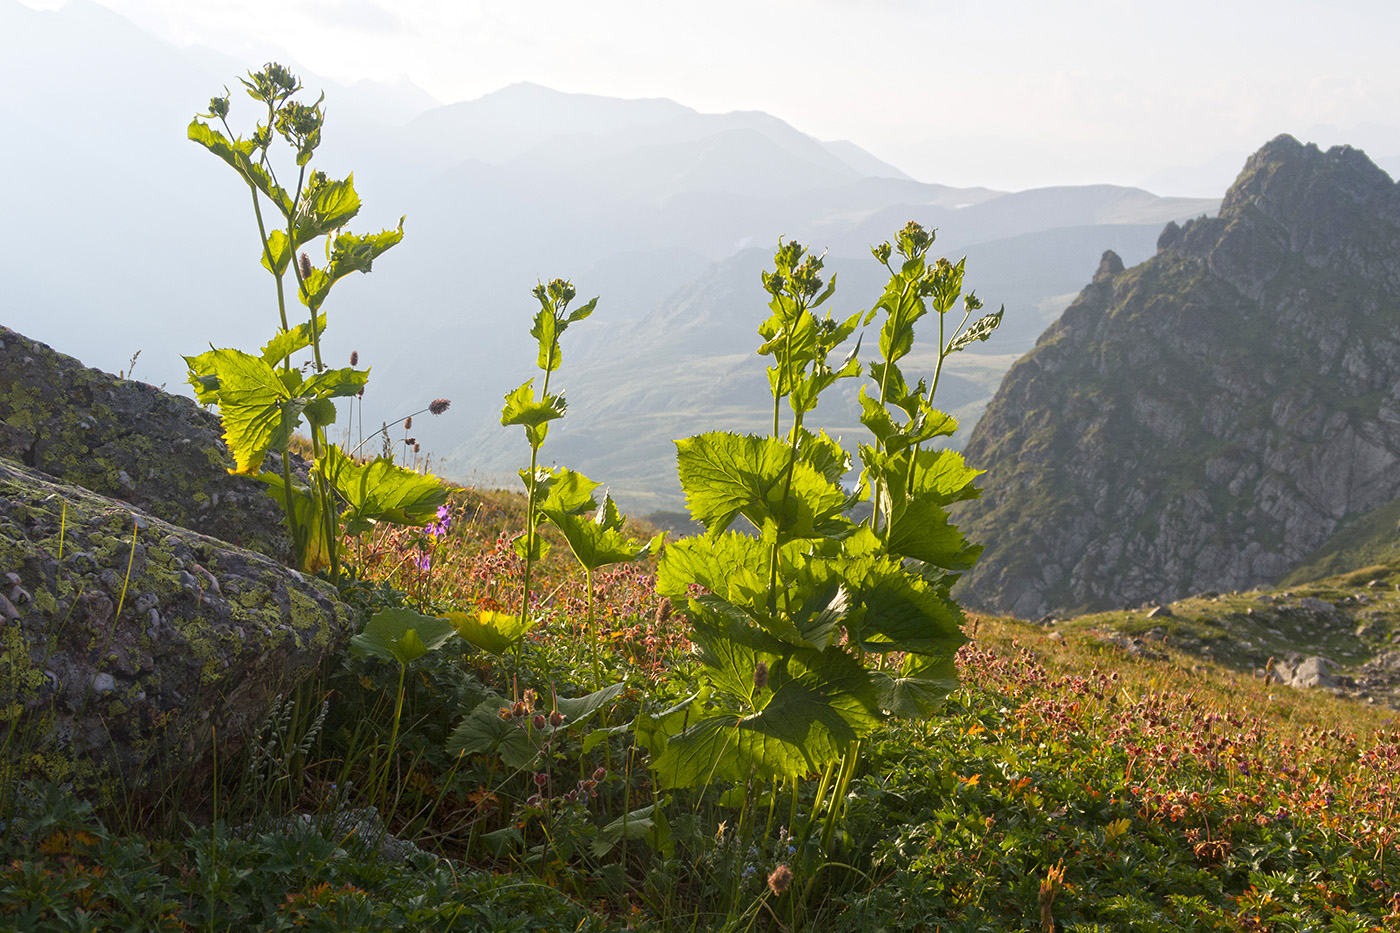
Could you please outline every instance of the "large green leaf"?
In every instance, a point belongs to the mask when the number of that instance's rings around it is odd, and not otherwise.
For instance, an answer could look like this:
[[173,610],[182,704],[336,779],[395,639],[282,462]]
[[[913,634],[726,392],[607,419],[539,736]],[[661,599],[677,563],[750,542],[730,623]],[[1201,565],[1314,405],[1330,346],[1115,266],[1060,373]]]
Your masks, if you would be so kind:
[[533,625],[529,620],[522,621],[518,616],[494,611],[484,610],[476,613],[450,612],[445,616],[452,624],[460,636],[477,648],[499,656],[509,652]]
[[941,506],[976,498],[981,494],[971,482],[984,471],[967,466],[961,453],[951,450],[919,450],[915,466],[914,481],[909,490],[913,495],[930,500]]
[[305,381],[301,388],[301,394],[313,399],[325,399],[341,397],[355,397],[366,387],[369,370],[362,371],[347,367],[338,369],[331,369],[318,373]]
[[900,718],[927,718],[940,710],[948,694],[959,686],[956,664],[952,654],[929,656],[908,653],[898,672],[879,670],[872,672],[881,708]]
[[745,710],[761,708],[771,694],[768,688],[759,690],[755,682],[755,674],[760,661],[769,669],[776,667],[794,648],[780,637],[750,626],[744,614],[717,597],[709,596],[693,601],[696,612],[692,620],[692,638],[700,650],[699,658],[708,682],[720,692],[738,701]]
[[935,586],[905,570],[898,557],[859,557],[844,562],[843,575],[850,590],[850,608],[846,621],[848,632],[868,652],[904,651],[928,654],[949,654],[968,641],[960,629],[964,618],[959,605],[948,596],[945,588]]
[[759,599],[765,599],[768,591],[770,550],[755,538],[735,532],[727,532],[720,535],[684,538],[668,546],[662,555],[658,569],[657,590],[660,594],[672,597],[687,597],[690,585],[697,585],[734,603],[745,606],[752,605]]
[[436,510],[447,502],[447,491],[438,478],[408,470],[380,457],[367,464],[359,464],[347,456],[335,445],[329,445],[316,465],[348,505],[342,516],[346,519],[346,533],[357,534],[369,529],[374,522],[385,521],[408,525],[425,525],[436,518]]
[[568,406],[563,395],[545,395],[539,400],[535,400],[532,379],[506,394],[501,419],[502,426],[524,425],[532,447],[538,447],[548,434],[548,422],[563,416]]
[[196,118],[190,125],[187,132],[188,138],[202,145],[236,170],[247,182],[272,200],[284,217],[289,217],[293,209],[292,199],[285,190],[275,184],[267,171],[251,157],[257,146],[250,140],[229,141],[222,133]]
[[[591,570],[611,564],[632,561],[645,557],[659,547],[664,534],[640,544],[623,533],[624,519],[609,495],[605,495],[602,505],[598,507],[591,493],[600,485],[571,470],[558,470],[553,473],[547,494],[539,508],[540,513],[560,530],[580,564]],[[595,509],[594,517],[588,518],[584,513],[591,508]]]
[[818,772],[842,756],[852,741],[870,732],[879,722],[874,689],[869,675],[855,660],[836,648],[821,652],[804,652],[786,659],[785,669],[772,672],[776,687],[761,712],[747,715],[730,710],[710,709],[684,731],[669,738],[661,755],[651,765],[661,784],[670,788],[702,785],[719,780],[734,781],[747,780],[751,774],[762,780],[777,778],[792,779]]
[[319,308],[336,282],[352,272],[371,272],[373,260],[403,239],[403,217],[397,228],[373,234],[358,235],[347,233],[337,235],[333,244],[329,266],[325,269],[313,268],[310,275],[304,278],[298,294],[301,302],[311,308]]
[[771,549],[752,537],[729,532],[719,536],[685,538],[665,548],[658,572],[657,592],[674,597],[688,596],[691,586],[700,586],[713,596],[699,596],[699,605],[692,605],[687,610],[698,617],[714,612],[730,618],[737,612],[772,635],[792,644],[821,648],[828,645],[837,632],[846,612],[841,580],[831,562],[812,560],[803,542],[792,542],[779,548],[779,558],[785,570],[775,590],[771,584],[770,571]]
[[896,505],[888,526],[886,545],[890,553],[911,558],[949,570],[966,570],[974,566],[982,548],[968,543],[959,529],[950,522],[946,510],[931,498],[920,497]]
[[[285,331],[280,332],[262,348],[261,355],[264,361],[275,368],[286,358],[300,350],[312,345],[311,323],[307,321]],[[323,312],[317,316],[317,333],[323,333],[326,326],[326,316]]]
[[391,608],[382,610],[371,617],[362,632],[351,639],[352,651],[362,656],[373,655],[406,666],[429,651],[436,650],[455,634],[454,626],[448,619],[425,615],[406,608]]
[[217,401],[224,425],[224,439],[235,461],[232,473],[254,474],[258,471],[268,448],[285,449],[306,400],[292,398],[282,380],[269,364],[261,358],[233,349],[215,349],[195,357],[185,357],[191,369],[191,380],[202,400]]
[[298,207],[294,229],[295,248],[331,231],[340,229],[358,213],[361,203],[353,184],[353,173],[342,180],[330,180],[303,193],[302,202]]
[[558,709],[565,717],[564,723],[560,728],[567,729],[577,726],[585,722],[604,707],[622,695],[626,688],[626,682],[619,682],[586,695],[574,698],[559,696],[555,700]]
[[722,534],[740,513],[780,541],[837,534],[848,523],[840,516],[849,503],[845,492],[810,464],[793,458],[791,449],[782,439],[718,432],[712,432],[677,441],[679,475],[692,516],[705,525],[710,536]]
[[503,719],[500,713],[501,708],[508,705],[501,700],[493,698],[481,701],[452,732],[445,743],[445,750],[449,755],[476,754],[497,755],[506,767],[519,770],[530,767],[539,759],[540,747],[532,740],[525,720]]

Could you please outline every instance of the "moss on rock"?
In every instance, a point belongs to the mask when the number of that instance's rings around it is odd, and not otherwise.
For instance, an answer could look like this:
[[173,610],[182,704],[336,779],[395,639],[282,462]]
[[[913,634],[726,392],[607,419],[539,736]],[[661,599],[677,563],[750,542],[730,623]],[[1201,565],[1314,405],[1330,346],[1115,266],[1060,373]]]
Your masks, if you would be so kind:
[[188,399],[95,369],[0,325],[0,455],[105,496],[125,501],[169,522],[285,561],[290,552],[279,509],[258,481],[226,473],[232,462],[223,445],[218,419]]
[[221,756],[237,749],[259,724],[271,697],[292,688],[353,633],[353,615],[329,585],[286,568],[269,557],[178,527],[132,506],[53,479],[14,462],[0,459],[0,572],[6,600],[0,610],[0,741],[7,741],[9,766],[60,774],[90,792],[135,789],[200,764],[217,730]]

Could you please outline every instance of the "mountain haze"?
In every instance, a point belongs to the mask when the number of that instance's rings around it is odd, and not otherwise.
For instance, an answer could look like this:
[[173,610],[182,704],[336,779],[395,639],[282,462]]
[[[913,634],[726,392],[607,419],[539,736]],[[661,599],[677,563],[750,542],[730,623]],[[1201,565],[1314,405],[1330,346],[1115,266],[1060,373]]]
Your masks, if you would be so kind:
[[[415,425],[417,438],[451,474],[512,473],[522,460],[520,439],[497,424],[501,395],[530,376],[530,289],[537,281],[569,277],[583,296],[601,295],[597,313],[567,336],[562,374],[574,407],[546,453],[611,484],[625,505],[676,502],[670,439],[698,430],[740,426],[765,403],[751,392],[753,372],[762,373],[753,332],[763,307],[756,271],[784,236],[827,251],[830,269],[841,272],[838,306],[854,310],[874,300],[879,278],[867,251],[912,218],[937,229],[946,255],[969,255],[969,280],[989,305],[1008,305],[1002,332],[967,357],[948,398],[972,421],[1008,363],[1055,317],[1106,247],[1134,260],[1148,256],[1161,223],[1215,212],[1214,199],[1170,199],[1136,189],[1094,186],[1011,193],[917,182],[848,141],[823,142],[764,112],[704,114],[669,100],[619,100],[519,83],[472,101],[440,106],[412,84],[334,83],[302,71],[309,98],[327,88],[325,141],[313,164],[338,177],[352,171],[365,208],[350,226],[354,233],[394,226],[406,214],[404,243],[335,290],[324,349],[332,361],[356,352],[374,369],[362,410],[357,404],[355,438],[440,396],[454,399],[450,414]],[[13,143],[0,149],[0,171],[15,182],[0,189],[0,291],[7,325],[105,369],[126,369],[138,350],[135,377],[182,391],[185,355],[210,346],[253,348],[268,340],[277,320],[271,285],[262,269],[247,192],[226,166],[184,138],[190,118],[227,85],[234,90],[231,124],[246,133],[257,113],[236,82],[247,66],[202,49],[174,47],[88,0],[47,12],[0,0],[0,117]],[[671,334],[680,308],[683,318],[707,323],[707,343]],[[837,426],[854,421],[839,403],[821,414]],[[644,416],[652,433],[634,430]]]

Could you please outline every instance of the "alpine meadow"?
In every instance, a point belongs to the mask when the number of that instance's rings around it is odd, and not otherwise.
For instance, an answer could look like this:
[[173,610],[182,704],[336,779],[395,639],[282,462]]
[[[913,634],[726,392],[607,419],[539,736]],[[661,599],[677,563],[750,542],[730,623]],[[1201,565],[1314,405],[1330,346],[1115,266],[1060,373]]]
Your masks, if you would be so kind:
[[[386,172],[351,173],[341,161],[336,91],[271,61],[236,78],[183,126],[187,151],[213,167],[178,238],[229,237],[181,299],[211,335],[183,348],[179,392],[101,371],[7,325],[0,335],[0,930],[26,931],[907,931],[911,933],[1400,930],[1400,551],[1400,339],[1400,187],[1362,151],[1277,136],[1252,155],[1224,198],[1162,198],[1129,187],[1001,192],[918,183],[855,146],[820,143],[763,114],[728,114],[723,127],[669,101],[574,101],[586,123],[489,136],[490,106],[435,113],[353,155],[422,140],[482,128],[481,151],[431,181],[450,221],[366,221]],[[520,215],[518,229],[477,229],[469,205],[509,215],[511,183],[564,213],[594,206],[562,169],[568,147],[612,164],[618,226],[637,239],[580,269],[556,243],[588,230]],[[494,324],[444,323],[454,296],[473,291],[473,237],[517,280]],[[756,201],[703,187],[732,154],[780,168],[752,178]],[[796,232],[753,246],[724,226],[762,201],[765,225],[786,205]],[[610,311],[600,281],[650,303],[632,318]],[[634,153],[682,164],[685,187]],[[666,233],[666,223],[713,215],[716,226]],[[547,97],[543,88],[518,88],[497,103]],[[226,315],[249,342],[225,347]],[[487,144],[519,149],[491,163]]]

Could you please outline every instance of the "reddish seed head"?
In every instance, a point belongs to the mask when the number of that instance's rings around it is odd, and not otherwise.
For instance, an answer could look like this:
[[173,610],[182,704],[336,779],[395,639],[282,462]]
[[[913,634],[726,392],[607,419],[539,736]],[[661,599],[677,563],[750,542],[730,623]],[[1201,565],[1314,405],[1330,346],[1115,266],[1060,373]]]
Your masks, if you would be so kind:
[[312,265],[308,255],[304,251],[300,255],[300,262],[299,267],[303,280],[310,277],[312,270]]
[[542,714],[536,714],[531,721],[535,729],[542,730],[546,724],[546,717]]
[[770,889],[775,895],[781,896],[790,885],[793,875],[791,869],[785,864],[779,864],[768,877],[767,882]]
[[565,715],[556,710],[549,715],[549,724],[557,729],[564,724],[565,719]]
[[412,427],[412,415],[406,417],[403,424],[404,430],[410,430]]
[[548,783],[549,777],[546,773],[540,772],[534,774],[533,779],[537,787],[544,788]]
[[449,399],[443,398],[439,398],[430,403],[429,408],[430,413],[434,415],[440,415],[448,409],[451,403]]
[[607,770],[605,767],[601,766],[593,772],[593,780],[600,782],[606,778]]

